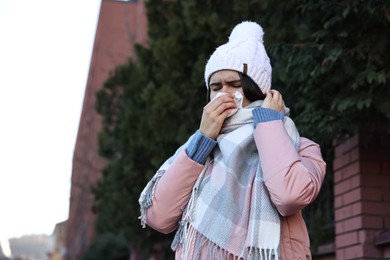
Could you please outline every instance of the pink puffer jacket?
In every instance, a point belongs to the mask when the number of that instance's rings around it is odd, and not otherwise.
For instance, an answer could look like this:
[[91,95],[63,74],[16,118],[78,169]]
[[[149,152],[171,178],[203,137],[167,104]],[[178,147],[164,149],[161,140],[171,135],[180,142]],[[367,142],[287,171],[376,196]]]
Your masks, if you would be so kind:
[[[305,138],[301,138],[299,152],[294,148],[284,127],[282,121],[272,121],[259,123],[254,131],[254,136],[262,164],[265,184],[269,191],[271,199],[281,216],[282,233],[281,240],[281,259],[291,260],[296,259],[311,259],[309,238],[306,226],[302,217],[301,210],[315,199],[319,192],[324,178],[326,166],[321,154],[320,147],[315,143]],[[147,225],[163,233],[171,233],[177,228],[182,212],[181,208],[188,202],[193,186],[204,166],[193,161],[183,151],[176,159],[158,182],[156,187],[152,206],[147,211]],[[180,259],[180,247],[176,252],[176,259]]]

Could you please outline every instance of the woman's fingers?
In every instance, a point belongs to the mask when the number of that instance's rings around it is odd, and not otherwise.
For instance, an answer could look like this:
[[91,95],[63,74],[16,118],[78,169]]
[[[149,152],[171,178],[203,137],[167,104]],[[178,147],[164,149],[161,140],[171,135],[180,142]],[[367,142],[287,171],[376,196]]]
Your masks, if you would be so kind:
[[217,137],[219,133],[223,123],[227,116],[230,114],[231,110],[235,109],[237,106],[233,99],[233,96],[228,94],[229,95],[224,95],[217,98],[211,102],[210,102],[204,107],[201,121],[200,130],[203,134],[213,139]]
[[237,106],[235,102],[234,103],[233,95],[231,94],[227,94],[219,97],[214,100],[207,105],[206,105],[205,109],[209,111],[210,113],[210,115],[217,117],[224,114],[224,113],[227,110],[235,109]]
[[282,111],[284,111],[284,102],[281,93],[276,90],[273,89],[266,93],[266,97],[263,103],[263,107],[273,109],[279,112]]
[[282,101],[282,97],[281,93],[276,90],[273,89],[269,91],[272,95],[272,97],[276,102],[280,103]]

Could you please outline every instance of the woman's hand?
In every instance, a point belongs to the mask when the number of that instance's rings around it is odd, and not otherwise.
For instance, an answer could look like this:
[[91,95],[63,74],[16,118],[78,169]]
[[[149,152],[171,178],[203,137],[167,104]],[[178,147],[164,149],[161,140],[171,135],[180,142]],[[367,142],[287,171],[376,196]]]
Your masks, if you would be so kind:
[[285,107],[283,99],[281,94],[276,90],[273,89],[266,93],[266,97],[263,102],[262,107],[267,108],[273,109],[279,112],[284,111],[285,109]]
[[228,93],[217,98],[208,103],[203,109],[203,112],[200,127],[200,132],[206,136],[212,139],[216,139],[221,129],[222,125],[224,121],[228,116],[232,110],[238,108],[234,100],[234,94]]

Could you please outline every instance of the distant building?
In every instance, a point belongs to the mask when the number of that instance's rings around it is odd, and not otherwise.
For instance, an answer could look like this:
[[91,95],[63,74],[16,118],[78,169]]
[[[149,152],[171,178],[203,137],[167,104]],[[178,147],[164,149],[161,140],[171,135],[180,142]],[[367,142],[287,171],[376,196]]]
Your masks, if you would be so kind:
[[104,159],[98,156],[98,149],[97,136],[101,128],[102,118],[95,112],[95,94],[102,86],[111,71],[118,65],[127,61],[129,57],[134,55],[134,44],[146,44],[147,34],[147,22],[144,7],[144,1],[122,1],[102,0],[98,22],[88,78],[73,159],[69,216],[66,229],[65,245],[67,252],[67,259],[80,259],[88,247],[95,234],[94,227],[95,216],[91,211],[94,199],[89,187],[99,180],[103,168],[105,164]]
[[44,260],[48,259],[47,253],[49,250],[49,237],[46,235],[26,235],[19,238],[15,238],[9,239],[9,242],[12,254],[11,259],[16,260],[22,259],[29,260]]
[[56,225],[51,238],[52,240],[51,248],[48,253],[48,259],[51,260],[62,260],[66,259],[66,255],[65,240],[66,225],[67,221],[66,221],[56,224]]

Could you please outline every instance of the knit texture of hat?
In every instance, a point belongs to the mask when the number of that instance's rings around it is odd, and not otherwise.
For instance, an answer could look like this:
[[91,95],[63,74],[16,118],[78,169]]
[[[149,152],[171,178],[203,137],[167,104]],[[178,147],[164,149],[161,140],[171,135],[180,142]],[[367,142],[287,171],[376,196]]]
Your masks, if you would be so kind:
[[205,68],[205,79],[206,87],[209,88],[209,81],[212,74],[218,71],[227,69],[237,71],[248,75],[258,86],[264,94],[271,89],[271,84],[272,70],[271,65],[263,44],[263,37],[264,33],[262,28],[258,23],[247,21],[245,21],[235,26],[229,37],[229,42],[218,47],[210,57]]

